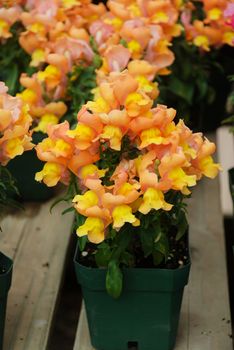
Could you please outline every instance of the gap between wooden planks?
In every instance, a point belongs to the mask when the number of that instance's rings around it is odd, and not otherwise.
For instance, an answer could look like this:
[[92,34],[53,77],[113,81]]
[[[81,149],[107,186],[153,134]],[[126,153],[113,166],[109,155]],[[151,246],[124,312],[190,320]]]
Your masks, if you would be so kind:
[[25,205],[25,211],[18,211],[12,214],[7,215],[1,222],[2,231],[0,235],[0,250],[14,259],[13,279],[11,288],[8,299],[6,324],[5,329],[4,350],[42,350],[46,349],[55,307],[63,272],[67,248],[70,239],[73,216],[70,212],[62,217],[61,212],[66,208],[64,204],[58,204],[50,214],[50,208],[55,199],[55,198],[43,204],[29,203]]
[[[224,241],[224,234],[220,204],[219,189],[219,183],[218,178],[212,181],[204,179],[200,182],[198,186],[194,189],[192,198],[188,200],[190,231],[190,242],[192,265],[189,284],[185,289],[178,335],[175,350],[232,350],[230,315],[227,282]],[[81,313],[75,342],[73,350],[94,350],[90,343],[86,315],[83,307]]]

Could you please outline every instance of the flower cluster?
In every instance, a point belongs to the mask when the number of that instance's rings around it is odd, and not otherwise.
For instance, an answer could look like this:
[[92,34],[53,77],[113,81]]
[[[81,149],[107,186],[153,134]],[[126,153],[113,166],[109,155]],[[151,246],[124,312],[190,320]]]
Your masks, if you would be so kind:
[[194,2],[189,2],[184,10],[181,15],[181,19],[185,30],[187,40],[193,42],[196,46],[201,48],[206,51],[209,51],[211,47],[219,47],[225,44],[232,46],[234,46],[234,5],[233,1],[224,0],[218,1],[205,0],[201,0],[197,3],[202,5],[202,19],[199,18],[195,13],[197,9]]
[[136,61],[136,65],[139,60],[146,62],[151,69],[156,74],[169,74],[167,67],[171,65],[174,59],[174,55],[170,48],[173,37],[180,35],[182,27],[178,22],[180,6],[174,1],[167,0],[163,1],[138,1],[134,0],[128,1],[110,0],[108,3],[109,10],[102,17],[95,21],[90,26],[90,34],[94,37],[103,60],[103,64],[99,72],[100,75],[107,74],[113,71],[120,71],[126,68],[130,60]]
[[105,9],[104,5],[94,5],[89,0],[81,1],[27,1],[26,6],[27,11],[22,12],[21,16],[21,20],[26,30],[21,33],[19,40],[20,44],[31,57],[31,61],[30,65],[39,69],[30,77],[24,73],[21,78],[21,85],[26,88],[19,96],[25,101],[30,104],[30,110],[31,114],[37,121],[38,124],[34,131],[41,131],[45,133],[49,124],[56,125],[67,110],[66,105],[59,100],[66,98],[67,93],[68,75],[72,70],[75,65],[84,64],[89,65],[92,61],[94,57],[94,53],[90,45],[90,36],[86,28],[88,22],[100,15]]
[[157,88],[145,78],[132,76],[129,71],[125,70],[120,73],[114,72],[110,73],[108,79],[99,85],[96,101],[91,101],[84,105],[77,115],[78,123],[75,129],[70,129],[68,122],[49,127],[48,133],[49,137],[41,142],[36,148],[38,157],[42,160],[47,162],[42,171],[36,174],[36,179],[44,182],[49,186],[53,186],[59,181],[68,183],[70,171],[78,178],[82,194],[77,194],[73,200],[74,206],[79,213],[86,217],[85,223],[76,229],[78,236],[88,235],[89,241],[96,243],[103,242],[110,224],[117,231],[123,227],[126,222],[136,226],[140,226],[140,214],[146,215],[152,210],[171,210],[173,204],[166,202],[164,195],[171,190],[178,191],[186,195],[190,193],[189,188],[195,185],[203,175],[214,178],[221,167],[214,163],[211,156],[215,150],[215,145],[202,137],[201,133],[193,133],[181,119],[178,123],[174,122],[176,111],[163,105],[153,106],[154,98]]
[[20,155],[26,150],[32,149],[33,145],[31,142],[31,137],[29,131],[30,126],[32,122],[32,119],[28,112],[29,109],[27,105],[22,102],[19,98],[10,96],[7,92],[8,90],[4,83],[0,82],[0,116],[1,114],[0,123],[0,164],[6,165],[10,159],[12,159],[18,155]]

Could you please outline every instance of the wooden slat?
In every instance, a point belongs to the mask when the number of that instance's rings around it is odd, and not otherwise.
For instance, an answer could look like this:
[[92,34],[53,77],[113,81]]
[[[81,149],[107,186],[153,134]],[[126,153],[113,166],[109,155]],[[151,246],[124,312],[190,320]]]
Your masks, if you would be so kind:
[[[219,191],[219,181],[217,179],[212,181],[208,180],[204,180],[195,189],[192,197],[189,201],[190,242],[192,261],[192,266],[189,285],[186,287],[183,302],[176,347],[175,350],[231,350],[232,348],[229,304],[228,298],[226,268],[225,261],[224,238],[220,206]],[[90,342],[84,308],[81,314],[74,346],[73,350],[93,350]]]
[[66,252],[71,233],[71,227],[73,220],[73,214],[60,215],[64,208],[64,204],[57,205],[50,214],[50,208],[55,198],[43,204],[36,204],[30,203],[26,205],[25,211],[18,211],[5,217],[1,222],[2,230],[0,237],[0,250],[14,259],[14,267],[12,284],[8,299],[7,317],[5,329],[4,350],[42,350],[46,349],[50,329],[64,266]]
[[228,170],[234,167],[234,136],[230,132],[228,126],[221,126],[217,131],[217,149],[218,159],[222,166],[223,170],[220,174],[220,185],[221,205],[221,209],[224,216],[228,217],[232,217],[233,213],[233,205],[229,188]]

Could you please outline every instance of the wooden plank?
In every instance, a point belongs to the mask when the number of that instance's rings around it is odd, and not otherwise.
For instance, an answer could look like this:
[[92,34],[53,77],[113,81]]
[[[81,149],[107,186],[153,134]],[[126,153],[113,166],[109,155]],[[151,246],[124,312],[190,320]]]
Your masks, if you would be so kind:
[[[202,181],[193,192],[193,196],[188,202],[189,208],[190,236],[190,242],[192,262],[192,267],[189,285],[186,287],[184,296],[177,340],[175,350],[231,350],[232,348],[229,303],[228,299],[227,282],[225,259],[224,236],[220,207],[219,192],[219,181],[217,179],[213,181],[207,180]],[[85,312],[83,307],[78,326],[76,338],[73,350],[94,350],[90,343],[86,317]]]
[[228,126],[221,126],[217,131],[217,147],[218,161],[221,163],[223,170],[220,174],[220,185],[221,205],[221,209],[224,216],[228,217],[232,217],[233,213],[233,205],[230,193],[229,186],[228,170],[234,166],[234,136],[230,132]]
[[4,346],[4,350],[44,350],[47,346],[48,338],[63,271],[66,253],[71,233],[70,231],[73,220],[73,214],[60,215],[65,206],[64,204],[57,205],[50,215],[50,209],[51,205],[55,199],[42,204],[38,204],[30,203],[26,204],[25,211],[19,211],[12,213],[5,217],[1,223],[2,228],[2,232],[0,236],[0,250],[14,259],[14,266],[12,286],[9,294],[5,332]]

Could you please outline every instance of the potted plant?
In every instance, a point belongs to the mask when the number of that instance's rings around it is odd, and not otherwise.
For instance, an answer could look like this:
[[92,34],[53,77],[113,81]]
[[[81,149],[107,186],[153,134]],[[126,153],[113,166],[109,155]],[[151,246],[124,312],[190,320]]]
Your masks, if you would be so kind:
[[12,260],[0,252],[0,349],[2,350],[3,344],[4,329],[5,323],[6,309],[8,292],[10,288],[11,285],[12,273],[13,264]]
[[[69,185],[67,200],[73,198],[73,208],[77,212],[75,225],[79,239],[74,261],[78,280],[82,286],[92,343],[95,348],[102,350],[126,348],[137,343],[141,349],[172,349],[175,342],[183,290],[188,280],[190,265],[185,198],[190,195],[189,187],[194,186],[204,175],[212,178],[216,176],[221,166],[214,163],[211,155],[215,150],[215,145],[202,137],[201,133],[194,133],[181,121],[174,123],[176,111],[163,105],[153,106],[154,90],[158,88],[145,78],[143,87],[135,77],[126,70],[119,73],[113,72],[98,86],[94,100],[84,105],[77,115],[78,124],[71,130],[67,122],[51,127],[48,133],[49,137],[36,146],[36,150],[39,158],[46,162],[43,169],[36,174],[36,180],[45,182],[49,186],[53,186],[59,181]],[[100,97],[105,101],[106,112],[98,112]]]

